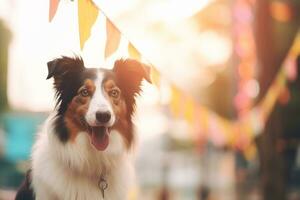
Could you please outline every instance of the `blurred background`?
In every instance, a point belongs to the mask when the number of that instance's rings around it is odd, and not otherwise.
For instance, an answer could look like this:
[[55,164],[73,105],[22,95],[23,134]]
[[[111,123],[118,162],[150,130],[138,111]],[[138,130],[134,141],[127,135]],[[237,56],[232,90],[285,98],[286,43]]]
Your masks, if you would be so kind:
[[[30,153],[36,132],[54,106],[55,102],[52,81],[46,80],[47,72],[46,62],[61,55],[79,55],[83,57],[86,66],[111,68],[115,59],[122,57],[133,57],[151,65],[153,85],[144,83],[142,96],[138,98],[138,108],[135,117],[136,131],[138,138],[135,163],[138,183],[131,195],[131,199],[158,200],[300,200],[300,79],[298,75],[300,68],[300,0],[294,0],[103,0],[0,0],[0,200],[14,199],[14,195],[24,176],[25,171],[30,168]],[[97,13],[94,17],[90,13]]]

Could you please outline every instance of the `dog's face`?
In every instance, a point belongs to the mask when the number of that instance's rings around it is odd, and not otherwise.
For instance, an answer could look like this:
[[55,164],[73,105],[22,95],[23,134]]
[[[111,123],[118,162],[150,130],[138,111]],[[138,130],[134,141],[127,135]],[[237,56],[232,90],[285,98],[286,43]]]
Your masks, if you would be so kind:
[[111,130],[116,130],[120,133],[126,144],[129,148],[133,140],[132,123],[131,118],[134,111],[135,103],[135,97],[140,91],[141,81],[145,79],[150,82],[149,73],[149,68],[143,64],[135,60],[129,59],[116,61],[113,70],[89,68],[85,68],[83,61],[79,58],[62,57],[58,59],[48,62],[48,69],[49,73],[47,78],[54,77],[54,86],[56,90],[58,112],[55,124],[55,131],[62,142],[74,141],[80,132],[86,132],[90,139],[92,145],[98,150],[105,150],[109,144],[110,134]]

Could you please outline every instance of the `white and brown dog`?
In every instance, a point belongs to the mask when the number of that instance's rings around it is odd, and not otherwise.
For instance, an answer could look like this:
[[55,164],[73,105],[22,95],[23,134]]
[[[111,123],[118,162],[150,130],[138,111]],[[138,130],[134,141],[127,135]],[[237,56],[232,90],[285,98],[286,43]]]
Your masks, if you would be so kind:
[[135,97],[141,90],[141,82],[144,78],[150,83],[149,68],[136,60],[128,59],[116,61],[112,70],[89,68],[85,68],[82,58],[62,57],[48,62],[48,79],[54,76],[54,87],[56,91],[57,102],[55,111],[49,116],[38,135],[32,151],[32,167],[16,196],[17,200],[33,199],[42,200],[125,200],[134,175],[132,165],[128,156],[128,152],[132,145],[134,140],[132,117],[135,109]]

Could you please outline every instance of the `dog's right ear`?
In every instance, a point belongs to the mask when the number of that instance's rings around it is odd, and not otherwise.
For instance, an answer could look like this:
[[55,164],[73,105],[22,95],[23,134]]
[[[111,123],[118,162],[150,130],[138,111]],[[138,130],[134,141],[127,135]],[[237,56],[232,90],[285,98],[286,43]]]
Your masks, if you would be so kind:
[[53,78],[53,76],[55,72],[55,70],[57,66],[58,59],[54,59],[56,60],[49,61],[47,64],[48,68],[48,75],[46,79],[50,79],[52,76]]
[[48,68],[48,75],[46,79],[51,79],[49,78],[54,77],[54,79],[63,78],[64,76],[65,75],[71,72],[79,72],[85,69],[83,61],[80,57],[70,58],[72,57],[61,57],[63,58],[58,58],[48,62],[47,64]]

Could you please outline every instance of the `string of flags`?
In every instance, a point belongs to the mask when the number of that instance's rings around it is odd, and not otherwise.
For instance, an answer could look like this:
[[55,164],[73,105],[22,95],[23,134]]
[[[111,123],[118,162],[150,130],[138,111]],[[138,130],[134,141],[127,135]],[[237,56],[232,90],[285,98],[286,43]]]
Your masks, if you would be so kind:
[[[191,138],[197,141],[209,141],[216,146],[225,146],[244,151],[245,156],[250,159],[255,155],[256,151],[253,139],[262,132],[270,114],[280,94],[284,91],[287,80],[286,68],[284,63],[281,69],[270,88],[263,99],[259,104],[248,111],[247,113],[235,120],[229,120],[222,117],[213,112],[204,106],[200,105],[193,97],[177,87],[176,85],[167,81],[170,87],[171,92],[170,103],[168,104],[171,115],[175,118],[184,118],[191,128]],[[90,0],[78,0],[78,21],[80,44],[80,48],[83,49],[85,43],[91,34],[91,30],[100,12],[106,17],[106,33],[105,58],[109,57],[117,51],[121,40],[122,34],[119,30],[103,12]],[[157,68],[152,65],[151,75],[154,85],[161,91],[162,80],[166,81]],[[300,51],[300,35],[296,39],[285,62],[295,60]],[[131,58],[141,60],[142,56],[132,43],[128,41],[128,53]],[[57,10],[59,0],[50,0],[49,13],[49,21],[51,22]]]

